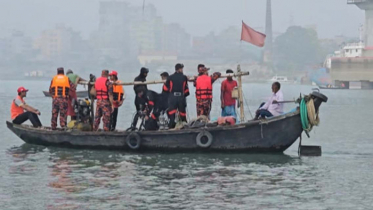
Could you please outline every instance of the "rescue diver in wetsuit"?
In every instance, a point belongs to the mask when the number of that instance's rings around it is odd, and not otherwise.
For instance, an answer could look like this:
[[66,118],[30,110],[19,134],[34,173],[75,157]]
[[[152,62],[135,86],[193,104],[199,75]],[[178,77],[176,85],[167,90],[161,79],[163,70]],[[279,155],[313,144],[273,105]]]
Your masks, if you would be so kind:
[[179,116],[182,121],[186,122],[186,97],[189,96],[188,79],[183,73],[183,69],[184,65],[182,64],[176,64],[175,69],[175,73],[170,76],[169,77],[166,82],[163,88],[163,90],[169,93],[168,100],[168,104],[169,124],[169,128],[175,128],[176,124],[175,119],[176,112],[179,111]]
[[[136,97],[135,98],[136,114],[133,120],[131,127],[132,130],[135,130],[137,125],[138,119],[141,115],[140,111],[141,112],[145,111],[145,110],[147,103],[146,94],[148,90],[146,84],[143,84],[139,85],[134,85],[134,89]],[[133,80],[136,82],[146,82],[146,78],[149,72],[149,71],[147,68],[143,67],[140,70],[140,74]]]

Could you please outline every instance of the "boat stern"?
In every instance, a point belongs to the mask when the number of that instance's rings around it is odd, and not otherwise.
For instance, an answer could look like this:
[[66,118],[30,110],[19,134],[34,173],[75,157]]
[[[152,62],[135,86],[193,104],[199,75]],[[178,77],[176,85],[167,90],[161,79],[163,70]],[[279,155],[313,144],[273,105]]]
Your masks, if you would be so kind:
[[318,112],[319,108],[324,101],[325,104],[328,100],[328,97],[323,94],[319,92],[313,91],[310,95],[313,100],[314,100],[314,104],[316,112]]

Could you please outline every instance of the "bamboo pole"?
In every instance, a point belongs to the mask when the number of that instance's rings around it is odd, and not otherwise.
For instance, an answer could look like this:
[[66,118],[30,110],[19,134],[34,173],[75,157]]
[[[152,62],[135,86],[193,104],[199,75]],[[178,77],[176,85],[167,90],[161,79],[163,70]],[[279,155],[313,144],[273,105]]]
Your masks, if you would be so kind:
[[239,97],[240,113],[240,121],[242,124],[245,120],[244,109],[243,97],[242,86],[242,80],[241,76],[242,77],[240,65],[237,66],[237,70],[238,78],[237,77],[238,85],[238,91]]
[[[137,82],[123,82],[118,84],[118,85],[129,86],[136,85],[153,84],[161,84],[167,82],[164,80],[155,80],[155,81]],[[242,77],[240,76],[245,76],[249,75],[249,72],[241,72],[240,70],[240,72],[232,74],[228,74],[222,75],[218,78],[226,78],[229,76],[236,77],[239,79]],[[80,81],[79,84],[84,85],[86,85],[90,82],[88,81]],[[188,77],[188,81],[191,82],[193,82],[194,81],[196,77]],[[90,83],[93,84],[95,83]]]

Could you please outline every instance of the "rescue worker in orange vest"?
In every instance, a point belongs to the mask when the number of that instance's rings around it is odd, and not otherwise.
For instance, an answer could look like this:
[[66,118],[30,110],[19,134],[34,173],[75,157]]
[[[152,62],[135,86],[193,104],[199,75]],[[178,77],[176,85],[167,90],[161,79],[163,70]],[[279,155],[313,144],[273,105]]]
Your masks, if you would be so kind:
[[164,86],[163,87],[164,91],[169,92],[168,100],[169,128],[175,128],[176,124],[175,119],[175,117],[177,110],[179,113],[180,120],[186,122],[186,105],[187,107],[186,101],[186,97],[189,96],[188,79],[183,73],[183,69],[184,65],[182,64],[176,64],[175,69],[176,72],[170,76],[168,78]]
[[24,98],[26,97],[28,90],[23,87],[19,87],[17,91],[18,92],[18,96],[14,99],[11,105],[11,118],[13,123],[19,125],[28,120],[32,123],[33,127],[41,127],[42,125],[38,117],[41,113],[36,109],[32,107],[25,103]]
[[110,120],[112,112],[114,108],[113,93],[113,84],[109,81],[108,77],[109,75],[109,71],[107,70],[103,70],[101,76],[102,77],[97,78],[95,83],[96,97],[97,98],[96,109],[94,124],[94,131],[97,131],[102,117],[104,131],[109,131],[110,129]]
[[125,98],[125,94],[122,85],[117,85],[121,83],[120,79],[119,81],[118,78],[118,73],[115,71],[111,71],[111,73],[109,74],[111,82],[112,82],[113,86],[113,104],[114,109],[111,115],[110,126],[110,131],[114,131],[116,127],[118,113],[118,109],[123,103]]
[[198,71],[199,75],[195,80],[194,85],[196,88],[196,100],[197,116],[199,116],[203,115],[208,117],[209,119],[211,109],[213,93],[212,95],[212,85],[221,75],[221,73],[217,72],[216,72],[211,76],[208,75],[208,72],[209,68],[206,68],[203,64],[199,64],[198,67]]
[[61,67],[57,69],[57,75],[52,79],[49,91],[53,99],[52,106],[52,115],[51,124],[52,130],[56,130],[57,126],[57,120],[59,114],[61,128],[65,128],[66,126],[67,117],[68,103],[70,95],[70,90],[73,89],[75,90],[76,86],[69,79],[65,74],[64,76],[64,68]]

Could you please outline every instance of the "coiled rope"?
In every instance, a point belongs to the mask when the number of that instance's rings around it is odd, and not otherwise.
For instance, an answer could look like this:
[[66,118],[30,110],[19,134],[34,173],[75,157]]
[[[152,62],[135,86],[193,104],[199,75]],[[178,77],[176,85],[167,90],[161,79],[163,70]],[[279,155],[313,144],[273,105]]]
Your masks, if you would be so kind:
[[[312,129],[313,126],[318,126],[320,122],[319,116],[315,109],[313,99],[310,97],[303,97],[300,103],[300,108],[301,122],[303,130],[306,132],[307,136],[309,136],[309,134],[308,134]],[[307,103],[306,101],[307,99]]]

